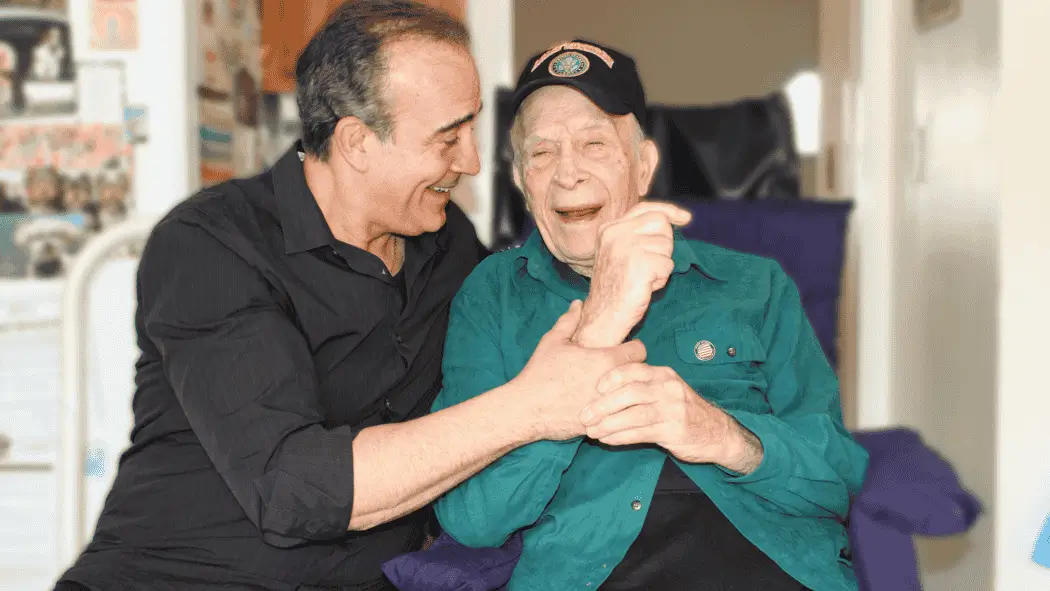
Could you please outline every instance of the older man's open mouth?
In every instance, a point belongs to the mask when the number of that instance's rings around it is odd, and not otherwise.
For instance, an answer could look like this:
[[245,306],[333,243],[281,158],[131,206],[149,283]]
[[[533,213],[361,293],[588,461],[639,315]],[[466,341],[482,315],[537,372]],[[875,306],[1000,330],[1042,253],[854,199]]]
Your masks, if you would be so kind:
[[560,208],[555,208],[555,212],[559,215],[562,220],[568,222],[581,222],[593,220],[597,217],[603,205],[586,205],[584,206],[579,206]]

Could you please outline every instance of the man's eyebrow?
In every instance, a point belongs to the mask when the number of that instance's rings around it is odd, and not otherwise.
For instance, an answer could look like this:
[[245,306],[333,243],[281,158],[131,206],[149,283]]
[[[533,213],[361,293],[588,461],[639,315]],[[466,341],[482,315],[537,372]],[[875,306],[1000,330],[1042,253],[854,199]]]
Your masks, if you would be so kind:
[[522,146],[529,147],[533,145],[549,141],[555,141],[550,138],[540,135],[530,135],[525,138],[522,142]]
[[483,107],[483,105],[479,107],[477,112],[466,115],[452,122],[441,127],[433,134],[435,137],[453,130],[476,119]]
[[[609,129],[607,125],[601,121],[596,121],[582,126],[576,129],[573,133],[574,134],[596,130],[603,131],[608,131]],[[541,134],[533,134],[525,137],[522,141],[522,146],[528,146],[532,144],[541,143],[547,141],[557,141]]]

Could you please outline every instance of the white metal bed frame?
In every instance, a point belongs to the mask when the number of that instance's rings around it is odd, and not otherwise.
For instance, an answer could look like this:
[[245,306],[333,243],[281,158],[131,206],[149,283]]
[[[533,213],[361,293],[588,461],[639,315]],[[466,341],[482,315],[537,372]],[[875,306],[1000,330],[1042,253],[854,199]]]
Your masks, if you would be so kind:
[[87,459],[87,395],[88,295],[91,282],[110,257],[126,246],[142,246],[158,220],[154,217],[137,217],[122,222],[92,238],[74,260],[67,274],[62,300],[61,325],[59,421],[59,444],[55,467],[58,483],[57,530],[57,560],[61,569],[68,567],[79,555],[86,543],[85,463]]

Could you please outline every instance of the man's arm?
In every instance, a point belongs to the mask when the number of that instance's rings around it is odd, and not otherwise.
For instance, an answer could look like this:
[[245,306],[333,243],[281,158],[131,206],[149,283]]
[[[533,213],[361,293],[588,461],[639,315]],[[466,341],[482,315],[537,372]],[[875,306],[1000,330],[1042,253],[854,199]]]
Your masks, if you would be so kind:
[[516,384],[508,383],[474,398],[412,421],[366,428],[359,433],[352,446],[355,459],[354,488],[357,492],[350,524],[351,530],[365,530],[390,521],[419,509],[513,450],[536,439],[537,429],[522,418],[526,411],[521,402],[527,396]]
[[[491,318],[484,307],[474,307],[460,295],[453,303],[443,366],[445,387],[435,403],[435,413],[411,422],[363,429],[354,444],[356,497],[351,528],[365,529],[416,510],[479,472],[495,460],[502,465],[535,452],[515,448],[573,448],[574,444],[556,441],[580,437],[583,428],[578,415],[583,406],[595,398],[597,381],[608,369],[645,358],[645,347],[639,342],[602,349],[585,349],[569,342],[579,323],[582,307],[576,302],[539,343],[525,368],[509,382],[504,377],[496,343],[477,340],[470,326],[475,318]],[[459,488],[466,490],[474,488],[471,480]],[[469,513],[479,515],[478,506],[470,506]],[[492,524],[492,515],[485,514],[482,521]],[[477,391],[477,396],[463,395],[467,391]],[[553,458],[544,456],[545,465]]]
[[[559,486],[563,472],[568,468],[578,449],[580,437],[566,441],[538,441],[514,450],[439,499],[435,508],[442,528],[464,545],[478,547],[500,546],[514,531],[535,523]],[[443,364],[444,386],[432,408],[439,414],[476,401],[486,391],[497,388],[508,381],[499,344],[500,324],[492,294],[483,286],[479,297],[470,294],[477,278],[472,277],[453,301]],[[484,421],[467,427],[475,431],[485,431],[497,428]],[[494,417],[503,418],[514,413],[509,409],[500,409]]]
[[[270,287],[259,273],[202,228],[183,222],[166,220],[155,229],[139,266],[139,289],[147,336],[160,351],[166,374],[185,415],[212,462],[248,516],[271,545],[288,546],[312,540],[336,539],[350,529],[367,529],[415,511],[510,449],[550,434],[536,426],[559,420],[537,402],[566,394],[559,384],[544,378],[542,371],[522,372],[522,377],[464,405],[410,422],[354,430],[349,427],[325,428],[315,371],[307,342],[270,293]],[[609,367],[640,358],[637,348],[592,352],[569,345],[572,326],[529,363],[535,367],[567,360],[595,365],[591,386]]]
[[772,409],[772,415],[733,410],[726,412],[761,443],[762,457],[757,467],[748,474],[734,474],[732,470],[725,470],[727,480],[777,505],[792,515],[846,518],[850,495],[860,491],[869,457],[844,426],[838,380],[830,366],[807,318],[796,285],[775,262],[772,269],[771,292],[767,320],[759,336],[766,348],[767,358],[763,368],[768,377],[767,398]]

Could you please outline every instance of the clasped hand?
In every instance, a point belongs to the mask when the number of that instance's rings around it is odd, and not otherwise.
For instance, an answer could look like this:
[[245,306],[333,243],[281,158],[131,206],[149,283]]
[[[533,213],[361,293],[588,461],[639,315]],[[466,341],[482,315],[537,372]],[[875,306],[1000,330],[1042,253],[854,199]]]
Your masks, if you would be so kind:
[[699,395],[671,368],[651,366],[643,363],[631,363],[612,370],[598,382],[599,397],[582,411],[581,416],[588,437],[614,447],[649,443],[659,445],[680,460],[689,463],[734,463],[734,457],[741,445],[739,427],[728,414]]

